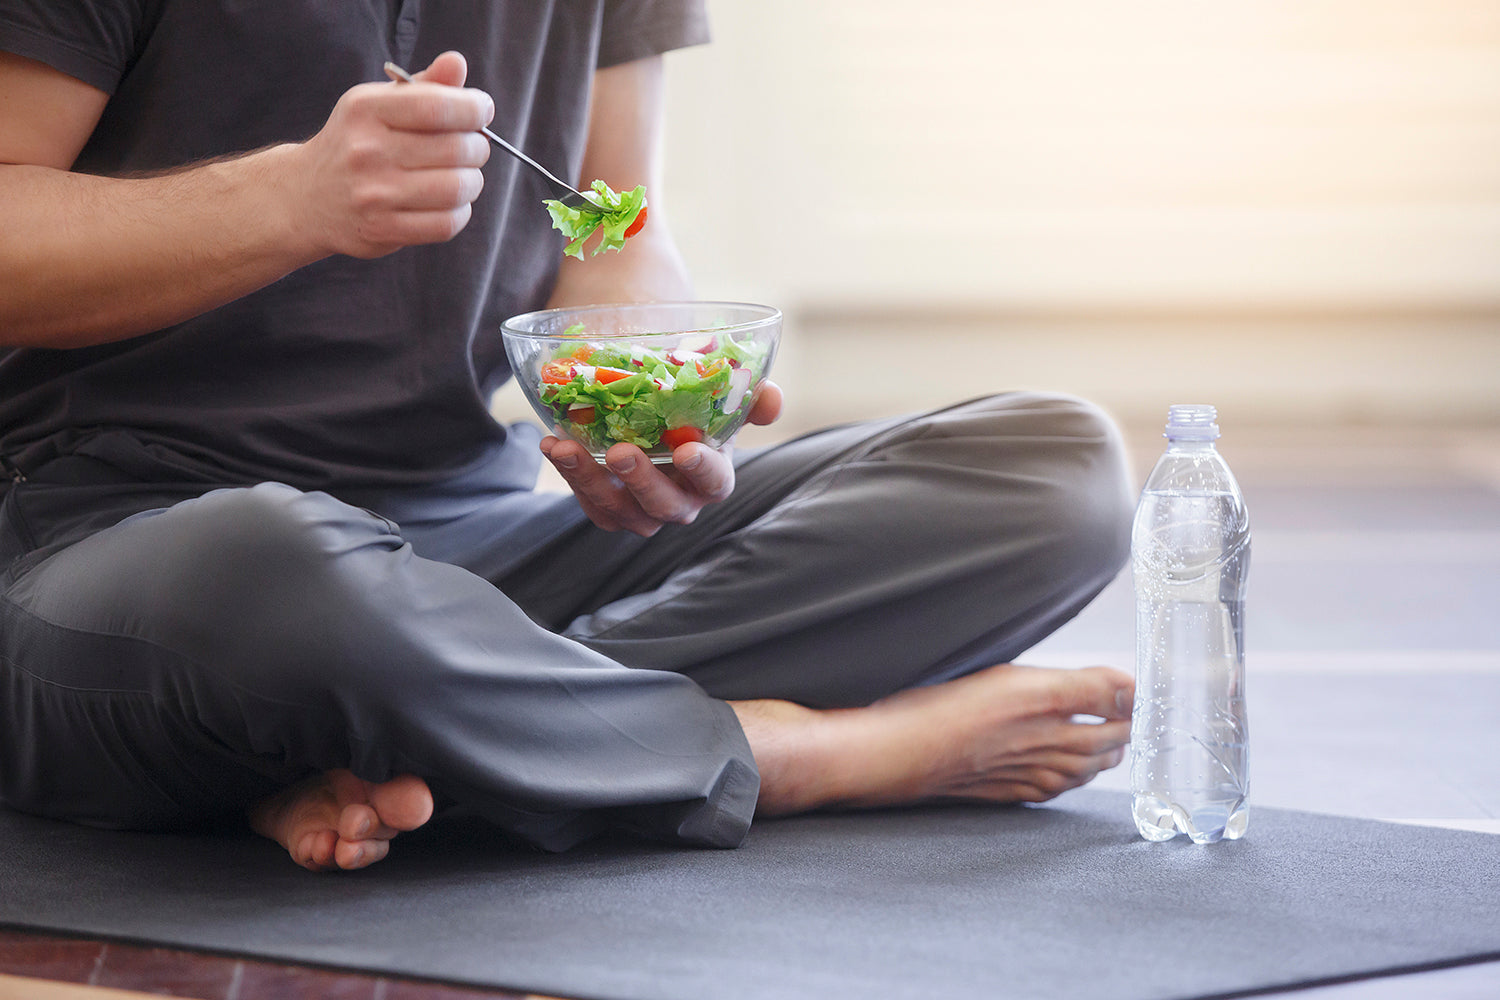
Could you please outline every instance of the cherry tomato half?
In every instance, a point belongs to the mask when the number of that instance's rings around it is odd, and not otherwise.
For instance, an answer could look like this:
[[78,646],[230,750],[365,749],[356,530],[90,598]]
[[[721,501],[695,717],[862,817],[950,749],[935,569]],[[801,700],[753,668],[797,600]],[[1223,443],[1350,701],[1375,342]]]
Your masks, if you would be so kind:
[[663,431],[661,438],[662,443],[673,450],[682,445],[691,442],[700,442],[704,440],[704,433],[696,427],[684,426],[686,427],[673,428]]
[[648,213],[648,208],[643,206],[640,212],[632,223],[625,231],[624,236],[627,239],[634,237],[645,225]]
[[544,384],[566,384],[572,380],[574,375],[574,362],[570,360],[554,360],[546,363],[541,369],[541,379]]

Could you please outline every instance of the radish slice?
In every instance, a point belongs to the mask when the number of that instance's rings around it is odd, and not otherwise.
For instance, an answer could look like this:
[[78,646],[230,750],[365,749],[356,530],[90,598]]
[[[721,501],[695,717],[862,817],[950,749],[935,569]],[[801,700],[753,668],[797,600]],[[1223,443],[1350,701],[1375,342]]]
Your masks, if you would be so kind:
[[674,365],[681,366],[695,362],[703,357],[703,352],[691,351],[679,348],[671,350],[667,354],[667,359]]
[[733,412],[739,408],[750,386],[751,374],[748,368],[735,368],[731,371],[725,396],[722,403],[722,412],[727,413]]

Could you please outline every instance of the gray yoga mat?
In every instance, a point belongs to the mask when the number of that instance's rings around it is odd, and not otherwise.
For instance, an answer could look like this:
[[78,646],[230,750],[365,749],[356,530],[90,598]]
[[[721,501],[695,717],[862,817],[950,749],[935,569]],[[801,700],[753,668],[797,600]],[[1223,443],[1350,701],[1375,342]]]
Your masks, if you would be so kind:
[[1214,997],[1500,957],[1500,837],[1258,807],[1247,840],[1204,848],[1180,840],[1154,846],[1136,838],[1123,793],[1084,789],[1043,807],[962,807],[807,817],[757,824],[745,846],[735,851],[678,850],[634,843],[594,843],[563,855],[542,855],[498,843],[476,822],[447,818],[402,839],[387,860],[361,873],[316,876],[293,867],[274,845],[237,834],[184,836],[106,833],[0,812],[0,924],[575,997],[665,1000],[867,997],[1121,1000]]

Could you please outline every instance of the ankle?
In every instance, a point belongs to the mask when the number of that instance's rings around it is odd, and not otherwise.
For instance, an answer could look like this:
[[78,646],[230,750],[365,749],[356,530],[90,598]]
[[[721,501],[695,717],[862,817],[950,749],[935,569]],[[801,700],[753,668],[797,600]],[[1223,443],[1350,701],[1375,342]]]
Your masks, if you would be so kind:
[[740,719],[761,774],[761,790],[756,811],[762,815],[783,815],[837,807],[874,807],[919,800],[927,773],[925,745],[915,714],[903,706],[880,703],[865,708],[816,710],[782,700],[730,702]]
[[738,717],[754,757],[761,781],[756,812],[760,815],[785,815],[817,808],[822,797],[823,713],[791,702],[771,699],[728,702]]

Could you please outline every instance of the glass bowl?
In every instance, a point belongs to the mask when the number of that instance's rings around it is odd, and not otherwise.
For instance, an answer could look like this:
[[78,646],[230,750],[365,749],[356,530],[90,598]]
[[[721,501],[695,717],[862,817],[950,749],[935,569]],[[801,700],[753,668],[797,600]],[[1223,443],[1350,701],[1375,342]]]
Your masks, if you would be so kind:
[[503,343],[515,378],[544,425],[559,436],[579,442],[598,460],[613,444],[624,441],[640,446],[655,464],[669,464],[673,448],[695,440],[717,449],[732,439],[746,419],[757,388],[770,370],[780,338],[782,315],[778,309],[761,305],[727,302],[669,302],[620,304],[544,310],[513,317],[502,324]]

